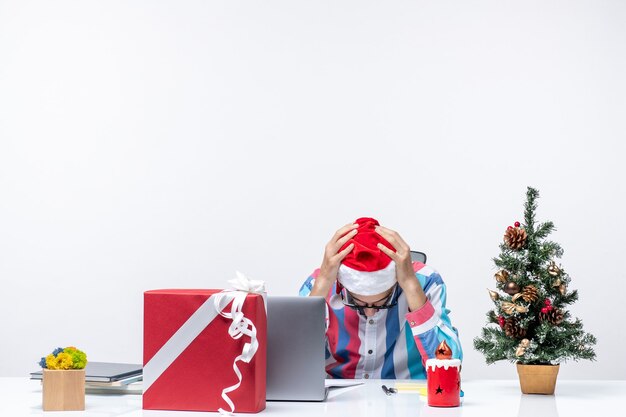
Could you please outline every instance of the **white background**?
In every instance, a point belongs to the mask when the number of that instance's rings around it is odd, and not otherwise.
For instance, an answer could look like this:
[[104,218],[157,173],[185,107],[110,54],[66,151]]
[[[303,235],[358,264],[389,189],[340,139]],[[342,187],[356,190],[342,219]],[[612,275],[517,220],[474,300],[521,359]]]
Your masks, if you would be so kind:
[[571,310],[598,339],[597,362],[568,363],[561,368],[561,378],[625,378],[626,367],[620,342],[624,329],[624,266],[626,199],[623,186],[626,98],[626,3],[617,1],[249,1],[0,1],[0,376],[20,376],[37,369],[37,359],[57,346],[76,345],[87,352],[91,360],[142,362],[142,291],[170,287],[221,288],[237,269],[253,278],[266,280],[271,294],[296,294],[301,283],[320,262],[324,244],[338,227],[361,216],[373,216],[400,233],[416,249],[423,250],[447,282],[452,322],[459,328],[465,351],[464,378],[516,378],[514,366],[506,362],[487,367],[472,345],[491,305],[486,288],[494,288],[494,258],[506,226],[521,218],[527,184],[540,189],[538,221],[553,220],[559,229],[552,237],[565,248],[564,264],[581,296]]

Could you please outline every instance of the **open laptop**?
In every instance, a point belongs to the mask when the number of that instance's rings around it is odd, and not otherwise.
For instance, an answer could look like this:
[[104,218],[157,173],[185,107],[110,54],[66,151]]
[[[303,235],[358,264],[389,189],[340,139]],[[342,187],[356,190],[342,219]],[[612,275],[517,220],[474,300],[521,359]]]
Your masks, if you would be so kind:
[[325,385],[325,301],[323,297],[269,296],[267,302],[268,331],[267,336],[267,391],[266,398],[270,401],[322,401],[326,398],[327,392]]

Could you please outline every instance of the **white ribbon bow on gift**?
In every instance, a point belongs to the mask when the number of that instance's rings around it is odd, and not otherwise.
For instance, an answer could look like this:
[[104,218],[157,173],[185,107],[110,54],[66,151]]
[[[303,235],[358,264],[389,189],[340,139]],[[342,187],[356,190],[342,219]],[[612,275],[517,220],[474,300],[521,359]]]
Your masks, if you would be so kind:
[[[256,328],[254,324],[250,319],[246,318],[242,311],[246,296],[250,293],[264,294],[265,290],[265,285],[264,281],[256,280],[251,280],[246,277],[241,272],[236,271],[237,278],[228,281],[235,290],[225,290],[215,295],[215,307],[219,314],[225,318],[233,320],[228,330],[229,335],[235,340],[245,336],[250,336],[250,342],[244,344],[241,354],[234,359],[233,364],[233,369],[238,379],[237,383],[222,390],[222,397],[227,403],[231,410],[227,411],[221,408],[218,410],[221,414],[230,415],[236,410],[233,401],[229,398],[228,393],[236,390],[241,385],[242,379],[242,375],[237,365],[238,360],[246,363],[250,362],[258,349],[259,344],[256,335]],[[224,311],[232,299],[232,304],[230,313]]]
[[242,272],[236,271],[236,278],[228,281],[235,290],[244,291],[250,293],[264,294],[266,290],[265,287],[265,282],[261,280],[251,280],[246,277]]

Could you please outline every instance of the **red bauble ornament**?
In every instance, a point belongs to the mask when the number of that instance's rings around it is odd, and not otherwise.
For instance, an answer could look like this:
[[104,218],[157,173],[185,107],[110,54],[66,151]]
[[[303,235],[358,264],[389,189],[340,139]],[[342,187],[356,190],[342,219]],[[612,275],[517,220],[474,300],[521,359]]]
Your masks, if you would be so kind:
[[542,313],[545,314],[549,311],[548,307],[543,307],[541,310]]
[[505,320],[503,316],[498,316],[498,322],[501,328],[503,328],[505,323]]
[[520,223],[521,222],[517,221],[514,223],[515,227],[520,227]]
[[513,229],[513,227],[512,226],[508,226],[507,229],[508,230]]
[[551,306],[551,301],[549,299],[545,299],[544,302],[545,306],[547,307]]

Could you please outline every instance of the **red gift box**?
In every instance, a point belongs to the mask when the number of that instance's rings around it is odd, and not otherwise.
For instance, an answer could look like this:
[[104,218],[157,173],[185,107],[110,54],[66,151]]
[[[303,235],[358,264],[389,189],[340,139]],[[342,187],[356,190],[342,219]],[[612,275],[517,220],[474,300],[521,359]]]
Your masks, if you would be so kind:
[[226,394],[234,404],[234,412],[258,412],[264,409],[266,404],[266,338],[267,330],[265,302],[261,294],[234,291],[223,293],[219,290],[153,290],[144,293],[144,342],[143,409],[163,410],[217,411],[221,408],[231,412],[231,408],[224,396],[223,390],[238,383],[239,379],[233,368],[233,363],[249,345],[252,338],[248,335],[234,339],[228,331],[234,321],[219,314],[215,305],[215,297],[226,297],[227,306],[221,312],[231,313],[232,303],[229,298],[238,297],[242,303],[241,312],[255,325],[258,348],[249,363],[238,359],[237,366],[241,373],[241,385]]

